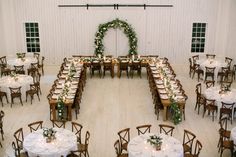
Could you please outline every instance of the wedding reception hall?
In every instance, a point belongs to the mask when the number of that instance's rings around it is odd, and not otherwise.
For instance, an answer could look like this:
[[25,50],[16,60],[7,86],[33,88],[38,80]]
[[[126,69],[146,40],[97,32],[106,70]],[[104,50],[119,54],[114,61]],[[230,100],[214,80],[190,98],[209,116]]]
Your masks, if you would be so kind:
[[236,29],[236,0],[128,0],[36,0],[0,0],[0,157],[129,157],[236,157]]

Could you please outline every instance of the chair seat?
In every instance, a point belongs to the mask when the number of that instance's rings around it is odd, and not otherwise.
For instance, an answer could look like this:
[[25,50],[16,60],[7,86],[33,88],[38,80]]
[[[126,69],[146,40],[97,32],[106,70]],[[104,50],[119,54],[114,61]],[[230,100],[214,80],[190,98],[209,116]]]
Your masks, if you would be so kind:
[[187,145],[183,145],[184,151],[185,152],[191,152],[191,148]]
[[19,157],[28,157],[27,153],[26,152],[22,152],[22,154],[21,152]]
[[128,143],[123,143],[125,144],[122,144],[121,148],[123,149],[121,150],[126,150],[127,152]]
[[67,155],[67,157],[81,157],[78,155],[74,154],[71,154]]
[[128,157],[128,154],[126,153],[124,153],[118,156],[119,157]]
[[197,155],[189,154],[184,154],[184,157],[199,157]]
[[86,147],[87,146],[83,144],[79,144],[77,145],[78,149],[79,152],[83,152],[87,150]]

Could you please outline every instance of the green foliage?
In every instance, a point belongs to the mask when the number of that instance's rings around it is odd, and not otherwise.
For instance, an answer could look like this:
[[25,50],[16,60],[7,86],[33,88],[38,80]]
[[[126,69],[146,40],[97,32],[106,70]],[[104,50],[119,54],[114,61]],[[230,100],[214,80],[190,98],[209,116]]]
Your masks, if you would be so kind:
[[162,143],[162,138],[158,136],[154,135],[152,135],[152,137],[151,135],[149,139],[147,139],[147,143],[148,142],[152,145],[161,145]]
[[63,101],[61,97],[59,97],[57,105],[58,115],[58,119],[60,120],[64,120],[64,114],[65,106]]
[[172,115],[172,119],[175,125],[179,124],[182,120],[182,118],[181,114],[180,109],[176,101],[173,100],[175,99],[170,99],[171,101],[170,110],[171,108]]
[[117,19],[114,20],[109,22],[108,22],[104,24],[100,24],[98,28],[98,30],[95,35],[95,53],[98,57],[99,53],[102,57],[104,50],[104,46],[102,41],[106,33],[109,28],[118,29],[116,28],[122,29],[126,36],[128,37],[129,41],[129,47],[130,47],[129,51],[129,55],[137,55],[137,39],[136,34],[131,26],[127,22]]

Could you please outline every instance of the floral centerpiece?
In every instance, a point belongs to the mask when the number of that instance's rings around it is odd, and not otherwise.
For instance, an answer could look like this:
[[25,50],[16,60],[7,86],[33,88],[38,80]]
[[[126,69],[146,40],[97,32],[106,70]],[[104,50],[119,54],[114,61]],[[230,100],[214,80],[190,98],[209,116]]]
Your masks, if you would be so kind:
[[18,58],[22,60],[23,61],[25,61],[25,54],[23,53],[16,53],[17,57]]
[[152,135],[152,137],[151,135],[149,139],[147,139],[148,144],[149,142],[150,144],[155,146],[156,150],[161,150],[162,140],[162,138],[158,136],[154,135]]
[[220,88],[219,94],[221,94],[231,91],[230,88],[230,86],[228,85],[221,85],[221,90]]
[[73,62],[70,67],[68,75],[69,79],[70,79],[74,76],[76,72],[76,69]]
[[53,128],[44,128],[43,131],[43,136],[46,137],[46,142],[48,143],[55,139],[56,137],[55,136],[56,132],[57,131],[53,130]]
[[14,78],[15,81],[19,80],[18,79],[17,75],[13,70],[10,75],[11,78]]

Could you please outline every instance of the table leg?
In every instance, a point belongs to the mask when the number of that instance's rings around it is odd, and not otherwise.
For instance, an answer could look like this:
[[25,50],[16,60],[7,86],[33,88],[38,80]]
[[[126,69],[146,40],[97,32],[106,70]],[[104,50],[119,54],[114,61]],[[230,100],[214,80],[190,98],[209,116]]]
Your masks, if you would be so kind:
[[68,106],[68,120],[71,121],[72,120],[71,107],[72,106]]
[[163,121],[166,121],[167,119],[167,106],[164,106],[163,117]]

